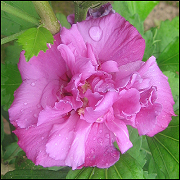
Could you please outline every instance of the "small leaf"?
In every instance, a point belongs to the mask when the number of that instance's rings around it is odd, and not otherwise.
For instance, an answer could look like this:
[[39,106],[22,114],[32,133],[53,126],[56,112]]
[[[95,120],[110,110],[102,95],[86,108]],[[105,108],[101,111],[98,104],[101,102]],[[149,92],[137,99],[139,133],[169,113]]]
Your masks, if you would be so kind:
[[166,130],[163,131],[159,133],[153,137],[147,137],[148,144],[150,149],[155,163],[159,169],[165,176],[166,178],[170,179],[179,178],[179,120],[178,116],[174,117],[173,116],[172,120]]
[[39,27],[37,28],[33,28],[29,29],[19,36],[18,41],[18,42],[21,46],[22,45],[24,51],[25,49],[25,57],[27,62],[29,61],[31,57],[36,56],[37,56],[41,49],[42,50],[45,52],[48,49],[47,44],[48,43],[54,44],[53,43],[54,39],[50,31],[43,27]]
[[62,27],[67,27],[65,28],[70,29],[71,26],[67,20],[66,16],[65,15],[61,13],[57,13],[56,16],[60,22],[60,23]]
[[162,71],[166,71],[166,70],[175,72],[179,72],[179,37],[174,38],[171,42],[170,42],[159,56],[157,60],[159,66]]

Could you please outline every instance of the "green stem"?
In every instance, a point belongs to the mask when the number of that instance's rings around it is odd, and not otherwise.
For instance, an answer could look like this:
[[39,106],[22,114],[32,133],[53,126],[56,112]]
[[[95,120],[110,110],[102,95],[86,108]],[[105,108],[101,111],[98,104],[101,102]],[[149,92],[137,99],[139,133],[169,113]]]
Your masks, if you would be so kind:
[[7,43],[16,39],[18,39],[18,36],[25,32],[27,30],[24,30],[20,32],[9,36],[5,37],[1,39],[1,45]]
[[75,2],[74,1],[75,5],[75,23],[78,22],[80,22],[86,19],[87,12],[88,8],[84,9],[79,7],[79,4]]
[[39,20],[31,16],[25,12],[20,10],[21,9],[18,9],[2,1],[1,2],[1,10],[11,14],[20,18],[31,23],[35,25],[39,25]]
[[57,19],[48,1],[32,1],[34,5],[37,12],[41,18],[41,20],[44,25],[44,27],[48,29],[53,35],[59,32],[60,30],[60,24],[59,24]]

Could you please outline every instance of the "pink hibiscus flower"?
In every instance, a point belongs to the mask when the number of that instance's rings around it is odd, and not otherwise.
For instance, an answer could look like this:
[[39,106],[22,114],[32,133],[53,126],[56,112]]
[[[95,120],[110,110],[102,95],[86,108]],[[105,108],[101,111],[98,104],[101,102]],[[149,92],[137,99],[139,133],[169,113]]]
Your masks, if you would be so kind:
[[[127,125],[137,128],[140,135],[145,135],[152,136],[166,128],[171,120],[171,116],[174,115],[173,106],[174,102],[168,82],[167,77],[162,74],[156,63],[155,57],[150,57],[146,62],[142,62],[145,46],[145,41],[134,27],[122,17],[119,14],[115,13],[95,19],[91,19],[72,25],[71,29],[62,28],[60,33],[54,36],[55,40],[53,45],[48,45],[49,49],[45,53],[41,51],[37,57],[32,57],[28,64],[25,60],[24,51],[21,52],[20,59],[18,65],[22,78],[23,82],[14,94],[15,99],[9,110],[10,121],[17,128],[14,132],[18,138],[18,144],[26,153],[27,157],[33,161],[36,165],[41,165],[45,167],[56,166],[70,166],[74,169],[86,166],[96,166],[100,168],[108,168],[118,161],[121,153],[124,153],[133,146],[129,139]],[[112,145],[116,141],[121,152]]]

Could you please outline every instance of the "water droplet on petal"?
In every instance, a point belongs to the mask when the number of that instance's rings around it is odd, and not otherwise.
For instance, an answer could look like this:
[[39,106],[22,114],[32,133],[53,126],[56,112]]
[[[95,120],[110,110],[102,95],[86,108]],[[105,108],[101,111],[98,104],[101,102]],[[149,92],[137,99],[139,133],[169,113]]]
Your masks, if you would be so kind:
[[43,140],[44,138],[45,137],[40,138]]
[[102,37],[103,32],[101,28],[97,26],[93,26],[95,27],[91,27],[89,30],[89,34],[92,40],[96,41],[100,41],[100,40]]
[[93,148],[91,148],[90,151],[93,155],[95,153],[95,149]]
[[102,132],[102,130],[99,130],[100,135]]
[[106,135],[105,133],[105,137],[109,139],[110,137],[111,136],[107,133]]
[[66,137],[66,141],[68,138],[69,137]]
[[59,134],[59,138],[61,135],[62,134]]
[[24,105],[27,105],[27,102],[25,102]]
[[106,163],[106,167],[107,166],[110,164]]
[[38,103],[37,108],[41,108],[41,105],[39,104]]
[[34,117],[37,118],[39,116],[36,114],[34,114]]
[[24,120],[27,121],[27,119]]
[[93,139],[95,142],[96,138],[96,137],[94,137]]
[[54,144],[57,145],[57,143]]
[[103,139],[102,138],[98,138],[97,142],[101,145],[103,145]]
[[33,82],[32,81],[31,86],[35,86],[35,83]]

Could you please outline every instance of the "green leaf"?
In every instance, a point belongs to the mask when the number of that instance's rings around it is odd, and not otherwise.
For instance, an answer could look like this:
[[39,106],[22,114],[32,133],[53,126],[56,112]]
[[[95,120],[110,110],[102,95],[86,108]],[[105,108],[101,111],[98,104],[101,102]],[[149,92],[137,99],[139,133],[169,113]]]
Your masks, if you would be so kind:
[[142,168],[146,162],[145,158],[146,156],[146,151],[141,149],[142,144],[142,140],[143,136],[139,136],[137,129],[135,129],[130,126],[128,126],[129,136],[131,143],[132,141],[133,147],[128,150],[127,153],[131,155],[140,165]]
[[20,85],[22,81],[21,78],[19,71],[17,67],[17,65],[11,64],[1,64],[1,104],[5,110],[8,110],[14,99],[14,95],[13,97],[14,92]]
[[18,146],[17,142],[14,142],[12,143],[6,147],[6,150],[4,154],[3,159],[4,161],[8,161],[9,162],[14,159],[15,161],[15,158],[18,153],[19,152],[23,150]]
[[37,28],[33,28],[29,29],[19,36],[18,41],[19,44],[22,45],[22,46],[25,51],[25,57],[27,62],[29,61],[31,57],[36,56],[37,56],[40,51],[41,50],[45,52],[48,49],[47,44],[48,43],[54,44],[53,43],[54,39],[50,31],[43,27],[39,27]]
[[133,14],[138,14],[139,16],[141,21],[144,21],[148,15],[152,10],[159,2],[157,1],[114,1],[114,3],[112,5],[114,10],[121,15],[126,19],[128,20],[130,16],[135,15]]
[[156,173],[149,173],[146,171],[143,172],[144,178],[145,179],[155,179],[157,175]]
[[159,56],[164,50],[172,41],[174,39],[177,37],[179,37],[179,17],[177,16],[171,21],[168,20],[161,22],[160,27],[159,29],[153,29],[154,33],[154,40],[157,40],[156,47],[153,54],[157,59]]
[[[29,28],[34,27],[34,24],[28,22],[23,20],[22,19],[12,15],[3,11],[1,11],[1,34],[7,36],[20,32],[22,30],[28,29]],[[4,1],[10,5],[15,7],[27,13],[32,16],[33,16],[38,19],[40,19],[38,14],[37,14],[33,4],[32,1]]]
[[2,146],[2,142],[4,138],[4,125],[2,115],[1,116],[1,144]]
[[[153,137],[147,137],[148,144],[150,149],[155,163],[159,169],[165,176],[165,178],[171,179],[175,178],[173,179],[179,178],[179,120],[178,116],[174,117],[173,116],[172,120],[166,130],[163,131],[159,133]],[[158,171],[158,175],[159,177],[159,173]]]
[[58,20],[59,20],[62,27],[67,27],[65,28],[70,29],[71,26],[67,20],[66,16],[65,15],[61,13],[57,13],[56,16]]
[[162,71],[166,71],[179,72],[179,37],[174,38],[171,42],[170,42],[159,56],[157,60],[159,66]]
[[151,30],[146,31],[143,35],[142,33],[142,36],[145,40],[146,45],[144,54],[143,59],[143,61],[147,61],[149,58],[150,57],[151,57],[154,51],[155,47],[153,40],[153,34]]
[[7,173],[3,176],[3,179],[64,179],[66,176],[68,170],[66,169],[62,169],[58,171],[42,170],[30,170],[25,169],[23,170],[17,170],[11,171]]
[[171,93],[172,91],[173,98],[175,102],[175,105],[173,106],[174,110],[175,111],[179,109],[179,76],[173,72],[167,71],[163,71],[163,74],[167,76],[168,77],[168,81],[171,88]]
[[114,179],[112,178],[119,179],[142,179],[143,177],[143,171],[141,167],[137,161],[130,155],[127,153],[122,155],[121,154],[120,160],[114,165],[107,169],[100,169],[95,167],[91,168],[92,167],[85,168],[85,167],[79,170],[70,170],[67,175],[66,178],[69,179],[79,179],[83,178],[84,179]]
[[33,170],[42,169],[46,169],[41,166],[39,164],[38,166],[34,164],[31,160],[27,159],[25,152],[21,150],[17,155],[16,159],[15,160],[15,168],[16,170],[23,169],[29,169]]

